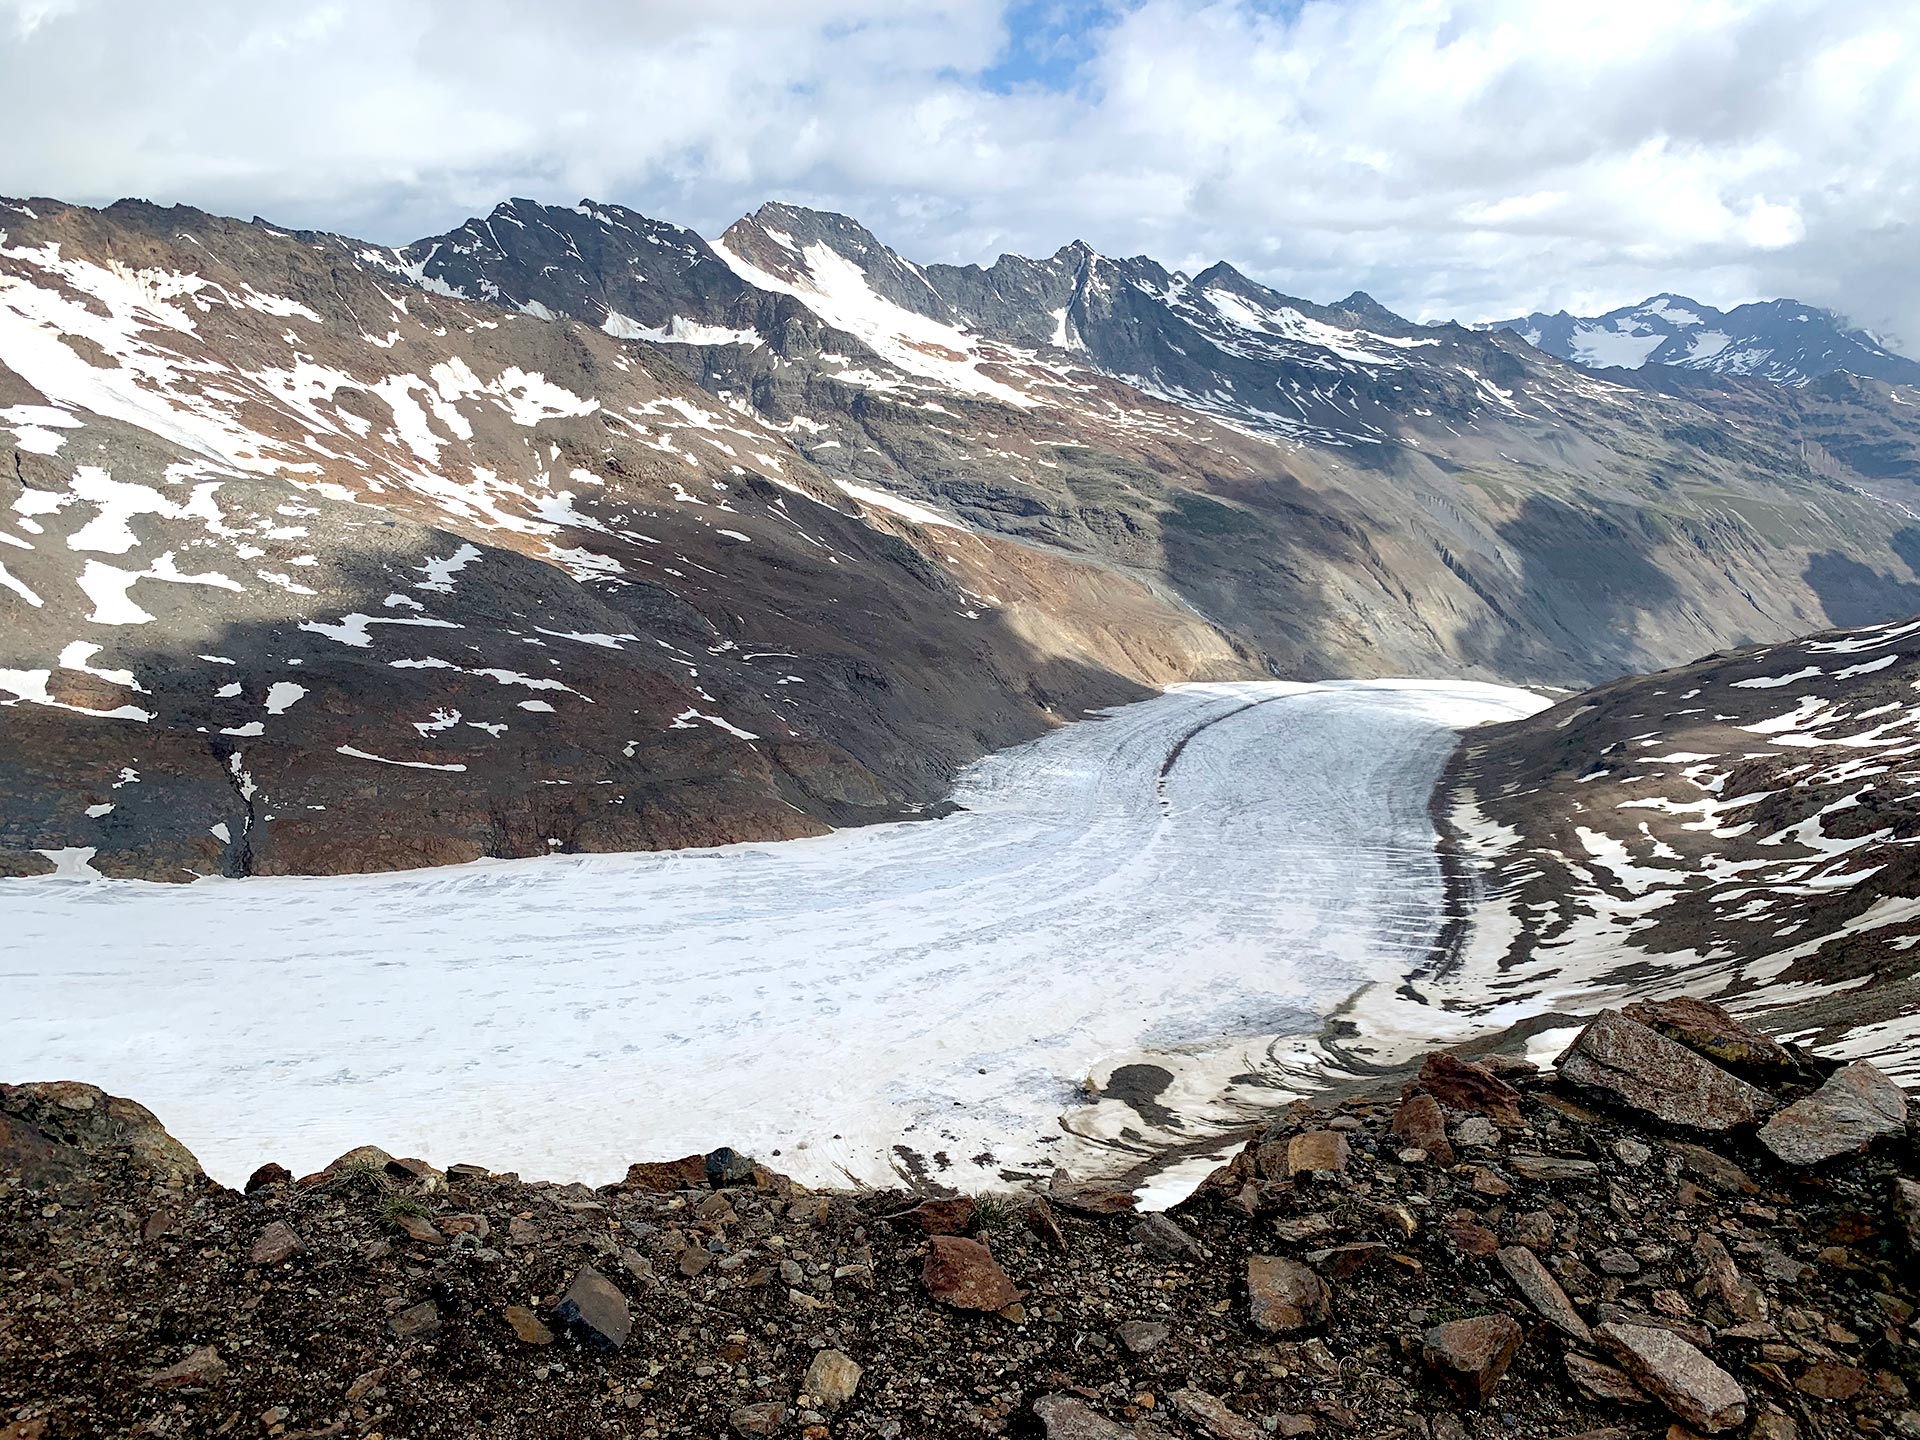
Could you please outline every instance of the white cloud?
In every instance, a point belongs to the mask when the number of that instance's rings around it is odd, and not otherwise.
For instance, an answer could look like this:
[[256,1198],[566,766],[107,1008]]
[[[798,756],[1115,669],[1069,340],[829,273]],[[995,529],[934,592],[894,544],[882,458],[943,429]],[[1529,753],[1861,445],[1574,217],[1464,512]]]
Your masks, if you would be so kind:
[[356,0],[263,6],[238,0],[0,0],[0,122],[10,139],[0,189],[98,201],[130,193],[399,240],[446,229],[509,194],[617,199],[709,231],[770,196],[848,210],[916,258],[989,259],[1001,248],[1047,252],[1070,237],[1187,266],[1225,257],[1289,290],[1323,299],[1363,287],[1411,314],[1483,318],[1537,308],[1604,306],[1673,288],[1716,303],[1788,293],[1920,341],[1911,227],[1920,177],[1920,6],[1900,0],[1232,0],[1129,0],[1105,10],[1066,88],[984,86],[1009,32],[1000,0],[727,0],[717,4]]

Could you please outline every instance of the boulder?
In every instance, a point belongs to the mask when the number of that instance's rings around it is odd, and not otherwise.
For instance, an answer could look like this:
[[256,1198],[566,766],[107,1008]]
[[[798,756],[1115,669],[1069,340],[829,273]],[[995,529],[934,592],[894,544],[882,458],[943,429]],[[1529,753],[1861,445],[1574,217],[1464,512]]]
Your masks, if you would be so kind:
[[922,1271],[922,1285],[933,1299],[957,1308],[982,1311],[999,1311],[1023,1299],[1023,1292],[1017,1289],[985,1244],[955,1236],[936,1235],[930,1238],[928,1252]]
[[1666,1329],[1609,1321],[1596,1328],[1595,1337],[1632,1380],[1661,1403],[1679,1420],[1705,1433],[1719,1433],[1744,1423],[1748,1412],[1747,1397],[1734,1378],[1686,1340]]
[[1531,1308],[1564,1336],[1582,1345],[1592,1344],[1591,1332],[1571,1303],[1560,1285],[1531,1250],[1523,1246],[1515,1245],[1499,1249],[1495,1257],[1501,1268]]
[[707,1182],[715,1188],[735,1187],[753,1184],[757,1166],[752,1160],[729,1147],[723,1146],[707,1154],[703,1161],[704,1175]]
[[1920,1259],[1920,1182],[1896,1176],[1893,1183],[1893,1197],[1895,1213],[1901,1223],[1909,1251],[1916,1259]]
[[837,1411],[853,1397],[864,1369],[844,1353],[836,1349],[823,1349],[816,1353],[803,1379],[802,1390],[813,1398],[818,1408],[831,1412]]
[[1097,1182],[1077,1182],[1063,1169],[1056,1169],[1052,1175],[1047,1198],[1054,1203],[1082,1213],[1100,1215],[1129,1212],[1135,1209],[1138,1199],[1130,1190]]
[[1202,1426],[1216,1440],[1267,1440],[1267,1432],[1258,1425],[1234,1412],[1221,1400],[1206,1392],[1187,1387],[1174,1391],[1170,1397],[1179,1411]]
[[1619,1103],[1670,1124],[1703,1131],[1718,1132],[1757,1122],[1774,1106],[1768,1095],[1681,1045],[1615,1011],[1602,1010],[1557,1060],[1558,1075],[1566,1082],[1598,1092]]
[[58,1081],[16,1085],[0,1084],[0,1175],[16,1175],[31,1185],[58,1184],[85,1174],[98,1163],[113,1163],[123,1156],[130,1160],[135,1175],[151,1185],[175,1191],[206,1183],[198,1162],[144,1106],[80,1082]]
[[685,1189],[705,1188],[707,1184],[706,1156],[691,1155],[675,1160],[660,1162],[638,1162],[631,1164],[622,1185],[626,1188],[655,1193],[668,1193]]
[[394,1334],[403,1339],[432,1334],[440,1329],[441,1319],[435,1303],[429,1300],[401,1310],[392,1316],[389,1325]]
[[1269,1333],[1290,1336],[1323,1325],[1329,1316],[1330,1292],[1318,1275],[1307,1266],[1286,1257],[1254,1255],[1247,1259],[1247,1283],[1252,1324]]
[[729,1424],[736,1434],[745,1437],[769,1436],[778,1432],[787,1419],[787,1406],[778,1402],[765,1402],[738,1407],[729,1414]]
[[1345,1136],[1337,1131],[1321,1129],[1302,1132],[1291,1137],[1288,1143],[1286,1163],[1288,1176],[1295,1177],[1305,1174],[1332,1173],[1344,1172],[1349,1158],[1349,1147]]
[[1443,1050],[1427,1055],[1416,1084],[1447,1108],[1486,1115],[1502,1127],[1516,1128],[1522,1123],[1519,1091],[1481,1065],[1461,1060]]
[[1397,1107],[1390,1126],[1390,1133],[1426,1153],[1428,1158],[1443,1168],[1453,1166],[1456,1156],[1448,1138],[1445,1116],[1437,1100],[1423,1091],[1415,1091],[1404,1098]]
[[1160,1322],[1129,1320],[1122,1323],[1116,1327],[1116,1335],[1129,1352],[1136,1354],[1150,1354],[1170,1337],[1170,1327]]
[[1664,1000],[1635,1002],[1621,1011],[1626,1017],[1689,1048],[1730,1070],[1759,1079],[1786,1078],[1800,1069],[1799,1061],[1788,1049],[1770,1037],[1751,1029],[1717,1004],[1691,997],[1677,997]]
[[250,1264],[257,1266],[272,1266],[283,1262],[304,1251],[307,1246],[285,1221],[275,1221],[265,1227],[255,1239],[249,1253]]
[[1868,1061],[1857,1061],[1836,1072],[1818,1090],[1780,1111],[1762,1127],[1758,1138],[1783,1164],[1807,1166],[1863,1150],[1875,1140],[1903,1134],[1907,1124],[1907,1101],[1902,1089]]
[[976,1207],[976,1201],[967,1195],[948,1198],[930,1199],[909,1209],[891,1214],[885,1217],[890,1225],[928,1235],[939,1234],[959,1235],[965,1233],[972,1223]]
[[625,1344],[631,1330],[631,1312],[625,1296],[603,1275],[591,1265],[581,1267],[553,1312],[555,1319],[568,1328],[587,1345],[606,1351],[616,1351]]
[[1032,1407],[1035,1416],[1040,1420],[1045,1440],[1134,1440],[1132,1431],[1101,1416],[1079,1399],[1059,1394],[1047,1394],[1035,1400]]
[[244,1184],[243,1193],[250,1195],[263,1188],[291,1183],[294,1178],[287,1168],[275,1162],[267,1162],[256,1169]]
[[143,1383],[149,1387],[159,1389],[183,1389],[203,1387],[215,1383],[227,1373],[229,1368],[213,1345],[196,1348],[184,1359],[149,1376]]
[[1146,1250],[1165,1259],[1196,1261],[1204,1258],[1206,1252],[1199,1240],[1163,1213],[1152,1213],[1139,1218],[1131,1228],[1130,1236],[1134,1243]]
[[1443,1379],[1462,1401],[1472,1406],[1483,1403],[1517,1354],[1523,1339],[1521,1328],[1511,1317],[1501,1314],[1487,1314],[1444,1323],[1427,1331],[1422,1339],[1422,1358],[1427,1367]]

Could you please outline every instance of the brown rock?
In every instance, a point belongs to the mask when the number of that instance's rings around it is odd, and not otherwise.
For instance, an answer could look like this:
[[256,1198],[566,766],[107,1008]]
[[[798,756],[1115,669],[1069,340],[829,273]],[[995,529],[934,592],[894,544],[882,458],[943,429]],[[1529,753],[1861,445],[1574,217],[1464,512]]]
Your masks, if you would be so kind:
[[1170,1397],[1178,1410],[1198,1423],[1217,1440],[1266,1440],[1266,1432],[1258,1425],[1232,1411],[1224,1402],[1205,1392],[1189,1387],[1173,1391]]
[[1836,1072],[1816,1091],[1776,1114],[1760,1131],[1759,1140],[1782,1162],[1796,1166],[1806,1166],[1860,1151],[1876,1140],[1905,1132],[1907,1104],[1903,1090],[1869,1062],[1857,1061]]
[[1307,1258],[1317,1274],[1336,1280],[1346,1280],[1389,1254],[1389,1248],[1384,1242],[1364,1241],[1350,1243],[1310,1253]]
[[291,1183],[294,1178],[289,1170],[274,1162],[267,1162],[256,1169],[245,1183],[242,1192],[249,1195],[264,1187]]
[[1717,1433],[1742,1424],[1747,1417],[1747,1396],[1734,1379],[1692,1344],[1666,1329],[1608,1321],[1595,1330],[1596,1338],[1636,1383],[1662,1403],[1675,1417],[1707,1433]]
[[285,1221],[275,1221],[264,1228],[253,1242],[248,1259],[253,1266],[270,1266],[279,1264],[304,1251],[307,1246]]
[[1445,1231],[1450,1241],[1461,1254],[1478,1258],[1491,1257],[1499,1248],[1499,1242],[1493,1231],[1480,1224],[1468,1215],[1458,1215],[1446,1222]]
[[1290,1178],[1304,1174],[1344,1172],[1349,1156],[1349,1146],[1344,1134],[1330,1130],[1310,1130],[1295,1135],[1289,1140],[1287,1152],[1287,1171]]
[[229,1368],[213,1346],[199,1347],[182,1360],[149,1376],[143,1383],[148,1387],[160,1389],[182,1389],[203,1387],[215,1383],[227,1373]]
[[1695,1248],[1705,1267],[1702,1289],[1715,1294],[1735,1320],[1744,1323],[1754,1323],[1767,1320],[1768,1308],[1763,1292],[1741,1274],[1719,1237],[1703,1231],[1697,1238]]
[[1516,1152],[1508,1157],[1508,1162],[1514,1173],[1525,1179],[1533,1181],[1556,1181],[1589,1179],[1597,1176],[1599,1167],[1595,1162],[1579,1158]]
[[748,1437],[774,1435],[785,1422],[787,1414],[786,1406],[776,1401],[736,1407],[729,1416],[729,1424],[736,1434]]
[[1254,1255],[1247,1259],[1247,1282],[1252,1324],[1270,1334],[1291,1335],[1322,1325],[1327,1321],[1330,1302],[1329,1289],[1312,1269],[1289,1258]]
[[1033,1401],[1033,1412],[1042,1424],[1045,1440],[1133,1440],[1133,1432],[1097,1414],[1081,1400],[1061,1394],[1048,1394]]
[[1448,1108],[1484,1114],[1504,1127],[1517,1128],[1522,1122],[1519,1091],[1481,1065],[1466,1061],[1442,1051],[1428,1055],[1418,1078],[1417,1085]]
[[1677,997],[1665,1000],[1636,1002],[1624,1008],[1623,1015],[1733,1071],[1765,1078],[1788,1075],[1800,1069],[1792,1053],[1770,1037],[1751,1029],[1717,1004],[1691,997]]
[[504,1308],[504,1317],[520,1342],[527,1344],[541,1346],[553,1343],[555,1336],[537,1317],[531,1310],[519,1305],[510,1305]]
[[1017,1289],[985,1244],[959,1237],[938,1235],[931,1237],[921,1277],[924,1288],[933,1299],[961,1309],[996,1312],[1023,1299],[1024,1292]]
[[715,1254],[699,1244],[687,1244],[680,1251],[677,1262],[678,1273],[687,1278],[695,1278],[705,1273],[714,1263]]
[[824,1348],[816,1353],[803,1379],[802,1390],[813,1397],[818,1407],[831,1413],[840,1409],[853,1397],[863,1372],[863,1368],[840,1350]]
[[1303,1216],[1293,1217],[1274,1221],[1274,1229],[1279,1238],[1285,1242],[1304,1244],[1323,1239],[1333,1234],[1336,1227],[1331,1217],[1325,1214],[1315,1213]]
[[625,1188],[655,1193],[668,1193],[685,1189],[707,1189],[707,1165],[705,1155],[692,1155],[665,1162],[637,1162],[630,1165],[623,1183]]
[[1069,1247],[1064,1233],[1059,1225],[1050,1205],[1043,1199],[1034,1197],[1025,1208],[1024,1217],[1029,1229],[1052,1249],[1061,1254],[1067,1253]]
[[1802,1392],[1822,1399],[1841,1401],[1850,1400],[1866,1387],[1869,1377],[1865,1371],[1856,1367],[1832,1361],[1820,1361],[1808,1366],[1794,1382],[1796,1388]]
[[1920,1182],[1896,1176],[1893,1182],[1893,1197],[1895,1213],[1901,1224],[1909,1251],[1914,1257],[1920,1257]]
[[616,1351],[625,1344],[631,1330],[631,1311],[625,1296],[592,1265],[580,1267],[553,1313],[554,1317],[588,1345],[606,1351]]
[[1129,1190],[1096,1182],[1075,1181],[1064,1169],[1056,1169],[1051,1179],[1048,1198],[1054,1203],[1083,1213],[1101,1215],[1129,1212],[1135,1209],[1138,1198]]
[[1523,1336],[1519,1325],[1507,1315],[1489,1314],[1448,1322],[1428,1330],[1423,1337],[1422,1352],[1424,1363],[1444,1380],[1466,1404],[1482,1404],[1518,1352]]
[[1603,1093],[1620,1103],[1671,1124],[1715,1132],[1757,1122],[1774,1104],[1765,1093],[1703,1059],[1700,1055],[1615,1011],[1604,1010],[1586,1026],[1557,1062],[1558,1073],[1565,1082]]
[[1530,1307],[1551,1325],[1568,1338],[1582,1345],[1592,1344],[1591,1331],[1568,1299],[1563,1289],[1532,1251],[1522,1246],[1510,1246],[1497,1251],[1497,1262]]
[[928,1235],[938,1234],[963,1235],[972,1224],[976,1206],[975,1200],[966,1196],[931,1199],[913,1207],[887,1216],[888,1223],[896,1227]]
[[1622,1404],[1636,1405],[1651,1403],[1650,1398],[1621,1370],[1576,1352],[1568,1352],[1563,1359],[1569,1380],[1588,1398]]
[[395,1335],[401,1338],[410,1338],[437,1332],[442,1324],[435,1304],[429,1300],[401,1310],[394,1315],[389,1322],[390,1327]]
[[436,1228],[429,1217],[402,1211],[392,1215],[392,1224],[410,1239],[422,1243],[440,1245],[447,1244],[447,1237]]
[[1433,1096],[1422,1091],[1415,1091],[1404,1098],[1397,1107],[1390,1126],[1390,1133],[1405,1140],[1411,1145],[1425,1152],[1432,1161],[1443,1168],[1451,1167],[1457,1159],[1448,1138],[1444,1113]]

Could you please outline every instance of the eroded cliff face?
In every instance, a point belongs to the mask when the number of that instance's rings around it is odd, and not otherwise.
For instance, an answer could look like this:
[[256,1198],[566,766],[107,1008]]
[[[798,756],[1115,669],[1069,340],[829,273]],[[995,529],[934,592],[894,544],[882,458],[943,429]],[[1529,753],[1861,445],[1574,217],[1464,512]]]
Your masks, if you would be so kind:
[[1408,325],[1360,296],[1323,308],[1276,295],[1221,266],[1193,278],[1075,248],[986,270],[912,266],[845,217],[767,206],[714,242],[615,207],[514,204],[405,251],[129,202],[99,212],[37,199],[0,206],[0,703],[0,869],[37,874],[59,865],[148,878],[378,869],[476,858],[778,838],[924,809],[971,758],[1172,679],[1449,674],[1568,684],[1914,605],[1901,498],[1914,488],[1910,423],[1886,385],[1834,383],[1815,394],[1605,382],[1503,335]]
[[809,1191],[732,1149],[632,1165],[624,1181],[594,1190],[360,1147],[305,1178],[264,1163],[242,1193],[213,1186],[141,1107],[78,1084],[0,1087],[0,1411],[8,1440],[63,1440],[106,1433],[558,1437],[589,1433],[937,1437],[1004,1434],[1063,1440],[1227,1440],[1334,1432],[1386,1436],[1729,1434],[1769,1437],[1920,1433],[1920,1330],[1911,1278],[1920,1257],[1920,1159],[1905,1095],[1870,1066],[1821,1060],[1695,1000],[1669,999],[1599,1016],[1567,1048],[1552,1079],[1518,1056],[1525,1030],[1462,1053],[1437,1052],[1372,1092],[1289,1107],[1171,1212],[1143,1216],[1127,1188],[1056,1174],[1049,1185],[990,1194]]

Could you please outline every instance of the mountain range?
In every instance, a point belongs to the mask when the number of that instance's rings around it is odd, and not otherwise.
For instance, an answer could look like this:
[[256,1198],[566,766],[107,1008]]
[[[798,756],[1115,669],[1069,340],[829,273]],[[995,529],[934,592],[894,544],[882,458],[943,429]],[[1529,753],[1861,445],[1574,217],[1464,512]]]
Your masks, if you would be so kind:
[[1895,351],[1877,336],[1857,328],[1835,312],[1784,299],[1745,304],[1724,312],[1681,295],[1659,294],[1639,304],[1588,317],[1538,312],[1489,327],[1513,331],[1544,351],[1588,367],[1607,369],[1662,365],[1719,375],[1746,376],[1798,386],[1839,371],[1905,385],[1920,383],[1920,363]]
[[1193,275],[1075,245],[983,266],[915,265],[849,218],[772,203],[712,239],[614,205],[515,202],[402,249],[127,200],[100,211],[37,198],[0,203],[0,685],[9,743],[0,755],[0,872],[70,867],[151,878],[379,869],[477,858],[785,837],[939,806],[957,769],[978,755],[1175,679],[1449,674],[1574,688],[1731,646],[1920,611],[1920,433],[1906,380],[1837,369],[1801,385],[1659,367],[1599,375],[1502,330],[1412,325],[1360,293],[1327,307],[1281,295],[1222,264]]

